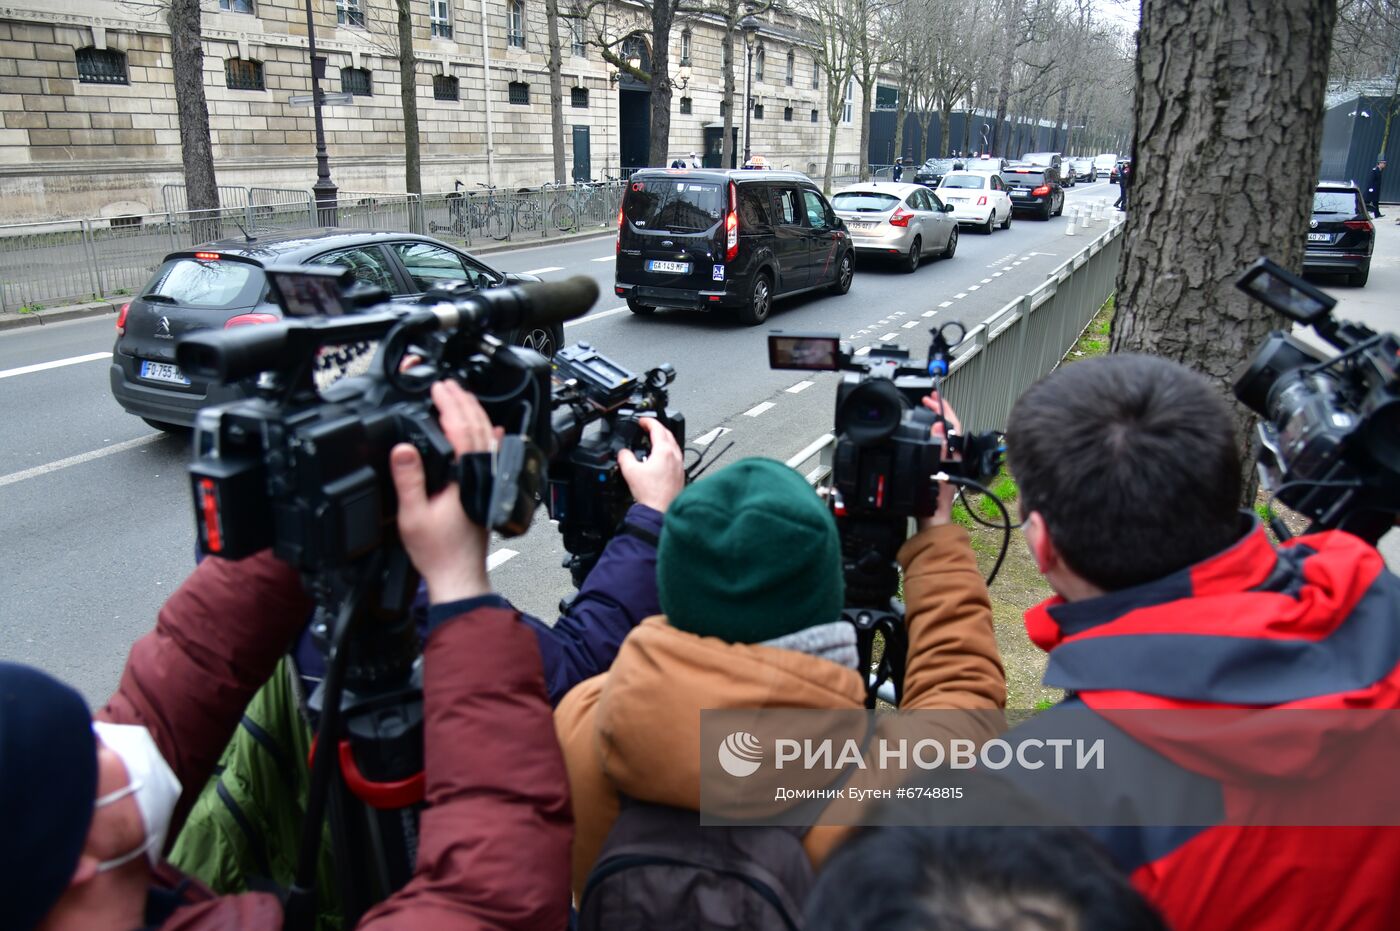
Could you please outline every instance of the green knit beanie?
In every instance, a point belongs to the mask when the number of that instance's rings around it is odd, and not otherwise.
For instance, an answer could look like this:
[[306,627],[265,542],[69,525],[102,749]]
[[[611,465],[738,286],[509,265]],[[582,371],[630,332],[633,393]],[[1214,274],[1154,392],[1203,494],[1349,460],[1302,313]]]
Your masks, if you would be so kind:
[[683,490],[665,514],[659,545],[657,572],[660,606],[673,627],[738,643],[759,643],[816,625],[838,620],[843,606],[844,588],[838,531],[832,513],[800,475],[778,461],[748,457]]

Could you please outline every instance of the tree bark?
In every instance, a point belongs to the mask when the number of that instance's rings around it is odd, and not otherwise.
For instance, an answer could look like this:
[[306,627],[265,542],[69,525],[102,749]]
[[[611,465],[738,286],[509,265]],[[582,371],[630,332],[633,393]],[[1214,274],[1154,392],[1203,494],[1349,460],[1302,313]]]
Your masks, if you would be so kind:
[[720,168],[729,169],[734,162],[734,145],[733,132],[735,112],[734,100],[736,91],[736,81],[734,71],[734,40],[739,8],[738,0],[730,0],[726,13],[725,30],[722,42],[722,63],[724,79],[723,92],[723,131]]
[[652,26],[650,124],[650,142],[648,164],[653,167],[664,167],[669,165],[669,139],[671,112],[672,89],[669,78],[669,38],[679,0],[653,0],[651,7]]
[[869,179],[870,171],[869,144],[871,125],[871,96],[870,89],[863,82],[859,82],[862,89],[862,104],[860,118],[859,151],[859,177],[863,180]]
[[556,184],[564,184],[566,179],[566,155],[562,98],[562,58],[559,25],[560,21],[558,0],[545,0],[548,41],[548,54],[547,67],[549,78],[551,136],[553,161],[553,179]]
[[[1212,0],[1188,6],[1169,0],[1144,0],[1138,42],[1132,183],[1110,350],[1145,352],[1176,360],[1206,375],[1232,403],[1245,465],[1246,505],[1254,504],[1253,415],[1232,400],[1234,372],[1281,318],[1233,287],[1242,270],[1264,254],[1297,273],[1305,245],[1298,231],[1307,227],[1318,168],[1329,44],[1335,17],[1335,0]],[[1295,165],[1297,170],[1277,171],[1279,164]]]
[[406,191],[411,194],[421,194],[421,156],[417,106],[416,63],[413,44],[411,0],[397,0],[399,63],[402,110],[403,114]]
[[997,108],[990,141],[993,156],[1005,156],[1005,136],[1003,125],[1008,111],[1015,57],[1015,36],[1020,19],[1024,0],[1012,0],[1008,8],[1007,18],[1004,25],[1002,61],[997,98]]
[[[166,14],[171,37],[172,63],[186,194],[187,209],[193,211],[211,211],[220,208],[210,135],[208,110],[204,87],[200,0],[172,0]],[[194,235],[197,241],[217,239],[221,235],[216,218],[206,215],[206,219],[201,219]]]
[[898,96],[896,110],[896,123],[894,139],[893,155],[898,157],[903,155],[905,124],[908,115],[907,98],[910,91],[907,79],[902,78],[897,92]]

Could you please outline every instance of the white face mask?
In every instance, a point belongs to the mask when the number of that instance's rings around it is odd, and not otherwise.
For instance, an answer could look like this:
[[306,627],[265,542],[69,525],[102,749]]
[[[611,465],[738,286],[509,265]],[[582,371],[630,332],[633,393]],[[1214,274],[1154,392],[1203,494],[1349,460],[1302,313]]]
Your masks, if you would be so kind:
[[145,831],[145,841],[135,849],[114,859],[103,861],[97,866],[99,872],[115,869],[145,853],[153,866],[158,864],[172,816],[182,790],[181,784],[163,757],[148,729],[141,726],[93,722],[94,732],[103,745],[121,759],[128,773],[129,785],[96,799],[94,808],[101,808],[134,794]]

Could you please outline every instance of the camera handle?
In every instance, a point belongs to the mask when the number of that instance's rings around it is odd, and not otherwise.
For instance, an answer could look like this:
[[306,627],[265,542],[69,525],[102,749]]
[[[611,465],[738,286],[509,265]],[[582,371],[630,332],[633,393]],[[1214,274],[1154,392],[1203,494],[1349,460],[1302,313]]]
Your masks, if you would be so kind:
[[880,688],[889,682],[893,685],[896,706],[902,698],[908,643],[903,606],[892,599],[887,609],[849,608],[843,610],[842,617],[856,628],[857,640],[858,670],[867,672],[871,669],[875,636],[878,632],[884,640],[881,657],[872,677],[867,677],[866,708],[875,709]]

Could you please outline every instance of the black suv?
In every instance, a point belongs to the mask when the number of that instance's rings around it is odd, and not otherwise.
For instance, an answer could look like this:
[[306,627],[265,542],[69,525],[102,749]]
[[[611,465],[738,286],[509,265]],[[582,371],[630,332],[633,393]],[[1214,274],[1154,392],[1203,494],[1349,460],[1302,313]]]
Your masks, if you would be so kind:
[[764,170],[647,169],[630,176],[619,219],[615,291],[635,314],[646,315],[661,307],[733,309],[744,323],[757,326],[768,318],[774,299],[821,288],[843,295],[849,290],[854,272],[854,252],[845,227],[812,181],[801,173]]
[[947,173],[956,170],[964,170],[964,159],[950,159],[929,158],[916,171],[913,179],[914,183],[922,184],[935,189]]
[[1044,220],[1063,213],[1064,193],[1054,168],[1017,163],[1006,167],[1000,174],[1010,196],[1013,211],[1033,212]]
[[1346,273],[1349,284],[1359,287],[1367,283],[1376,233],[1364,204],[1361,190],[1353,182],[1320,182],[1315,190],[1312,214],[1307,232],[1303,268],[1304,273]]
[[[169,254],[140,293],[120,310],[110,373],[111,392],[122,407],[160,430],[191,426],[199,408],[245,397],[246,387],[208,384],[182,371],[175,362],[175,344],[179,336],[200,330],[277,322],[282,316],[279,308],[268,302],[268,286],[263,270],[268,265],[303,264],[340,266],[352,269],[356,279],[386,288],[396,301],[411,302],[438,281],[466,280],[481,288],[538,280],[535,276],[503,273],[434,239],[408,233],[352,232],[336,229],[311,229],[209,243]],[[509,340],[551,357],[562,341],[562,325],[510,333]]]

